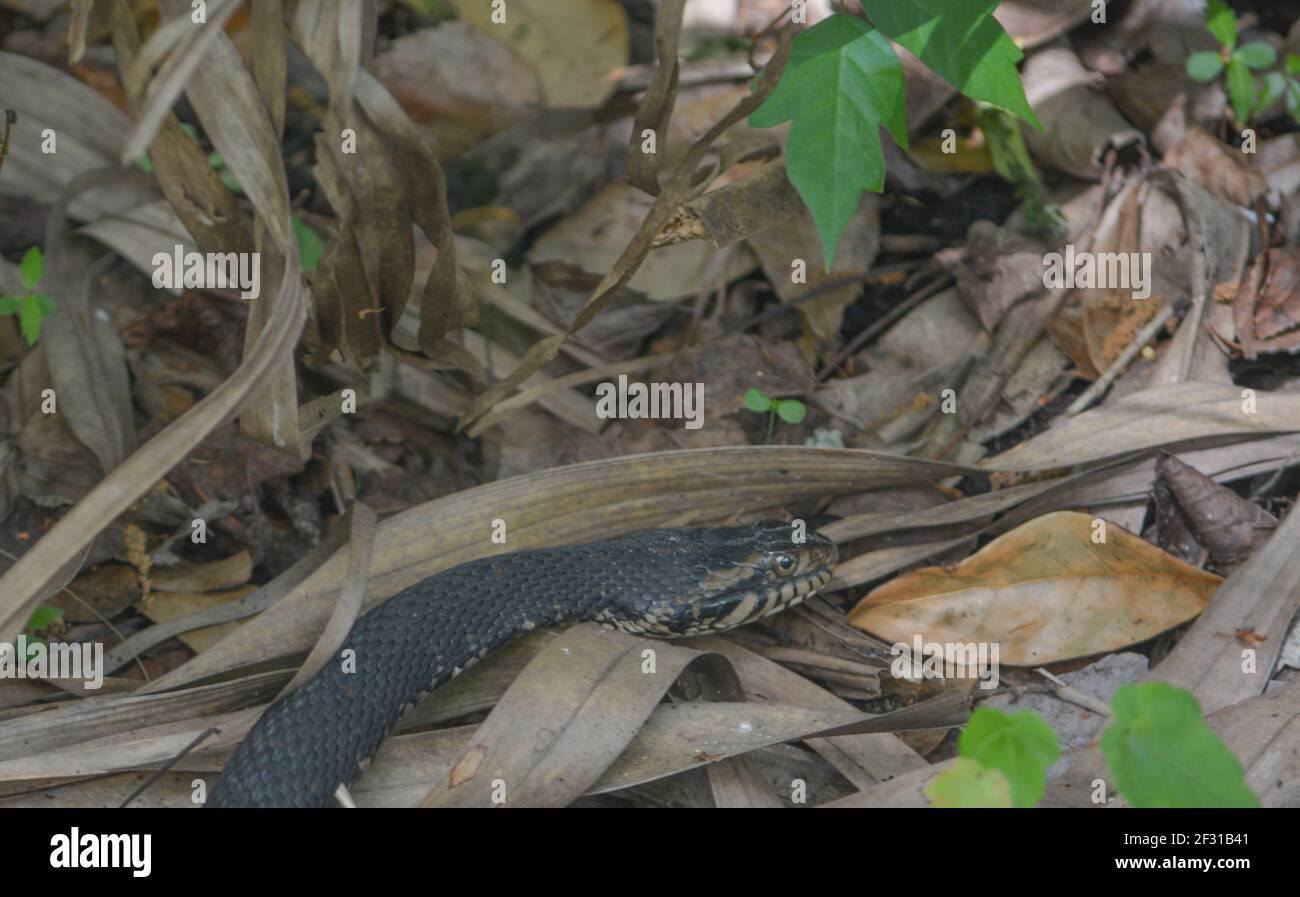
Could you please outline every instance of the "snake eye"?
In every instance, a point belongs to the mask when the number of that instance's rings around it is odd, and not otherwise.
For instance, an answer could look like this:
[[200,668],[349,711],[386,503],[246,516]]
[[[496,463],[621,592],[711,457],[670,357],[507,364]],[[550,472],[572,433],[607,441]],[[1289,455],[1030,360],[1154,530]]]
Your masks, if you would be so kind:
[[796,560],[792,555],[786,554],[781,554],[776,556],[775,560],[775,564],[778,570],[783,574],[787,574],[793,571],[796,565]]

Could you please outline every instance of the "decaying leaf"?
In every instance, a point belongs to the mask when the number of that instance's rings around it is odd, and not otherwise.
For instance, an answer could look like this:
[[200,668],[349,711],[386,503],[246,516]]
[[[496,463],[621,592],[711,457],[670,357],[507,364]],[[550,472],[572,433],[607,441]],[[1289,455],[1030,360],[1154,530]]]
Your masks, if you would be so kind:
[[926,642],[999,644],[1000,662],[1011,665],[1035,665],[1114,650],[1143,641],[1198,615],[1222,579],[1184,563],[1122,529],[1087,515],[1071,512],[1055,512],[1031,521],[1000,537],[962,563],[949,568],[928,567],[896,578],[872,591],[851,611],[848,622],[888,641],[910,645],[917,634]]
[[1273,352],[1300,352],[1300,250],[1293,248],[1268,249],[1257,257],[1247,272],[1245,280],[1232,301],[1238,341],[1246,358],[1251,359],[1261,354]]
[[1208,550],[1211,558],[1220,565],[1230,567],[1244,560],[1268,539],[1277,524],[1277,519],[1257,505],[1242,498],[1232,490],[1219,484],[1172,455],[1163,454],[1157,463],[1157,473],[1176,500],[1196,540]]

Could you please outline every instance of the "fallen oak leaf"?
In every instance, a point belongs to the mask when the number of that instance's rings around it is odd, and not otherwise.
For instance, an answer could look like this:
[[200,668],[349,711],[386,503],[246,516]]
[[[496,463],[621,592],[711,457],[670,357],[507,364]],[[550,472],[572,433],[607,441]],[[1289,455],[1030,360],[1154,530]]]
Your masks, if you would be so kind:
[[1151,638],[1198,615],[1221,582],[1220,577],[1182,562],[1123,529],[1077,512],[1057,512],[1034,519],[999,537],[954,568],[927,567],[905,574],[873,590],[850,613],[847,622],[889,642],[911,644],[918,633],[927,642],[997,644],[999,662],[1013,666],[1036,665],[1116,650]]

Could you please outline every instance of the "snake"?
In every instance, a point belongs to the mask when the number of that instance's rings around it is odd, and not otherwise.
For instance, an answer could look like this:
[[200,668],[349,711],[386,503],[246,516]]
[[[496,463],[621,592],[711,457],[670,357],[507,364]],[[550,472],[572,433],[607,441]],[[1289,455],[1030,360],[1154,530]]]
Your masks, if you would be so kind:
[[652,529],[608,540],[495,554],[438,572],[399,592],[358,617],[338,651],[307,682],[269,706],[232,753],[205,804],[209,807],[324,807],[338,805],[337,793],[358,779],[403,713],[432,691],[521,634],[543,627],[592,621],[643,637],[674,638],[726,631],[796,606],[828,583],[837,557],[834,542],[802,525],[766,520],[742,525]]

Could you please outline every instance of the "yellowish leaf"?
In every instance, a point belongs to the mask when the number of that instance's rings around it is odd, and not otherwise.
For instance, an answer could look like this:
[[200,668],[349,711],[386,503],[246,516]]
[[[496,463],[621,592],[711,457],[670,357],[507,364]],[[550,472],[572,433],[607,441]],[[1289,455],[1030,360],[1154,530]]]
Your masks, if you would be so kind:
[[973,642],[998,643],[1000,662],[1014,666],[1035,665],[1116,650],[1145,640],[1197,616],[1221,583],[1220,577],[1191,566],[1113,524],[1076,512],[1059,512],[1039,517],[1001,536],[968,559],[950,568],[926,567],[898,577],[869,593],[850,614],[848,622],[890,642],[912,644],[918,633],[926,643]]

